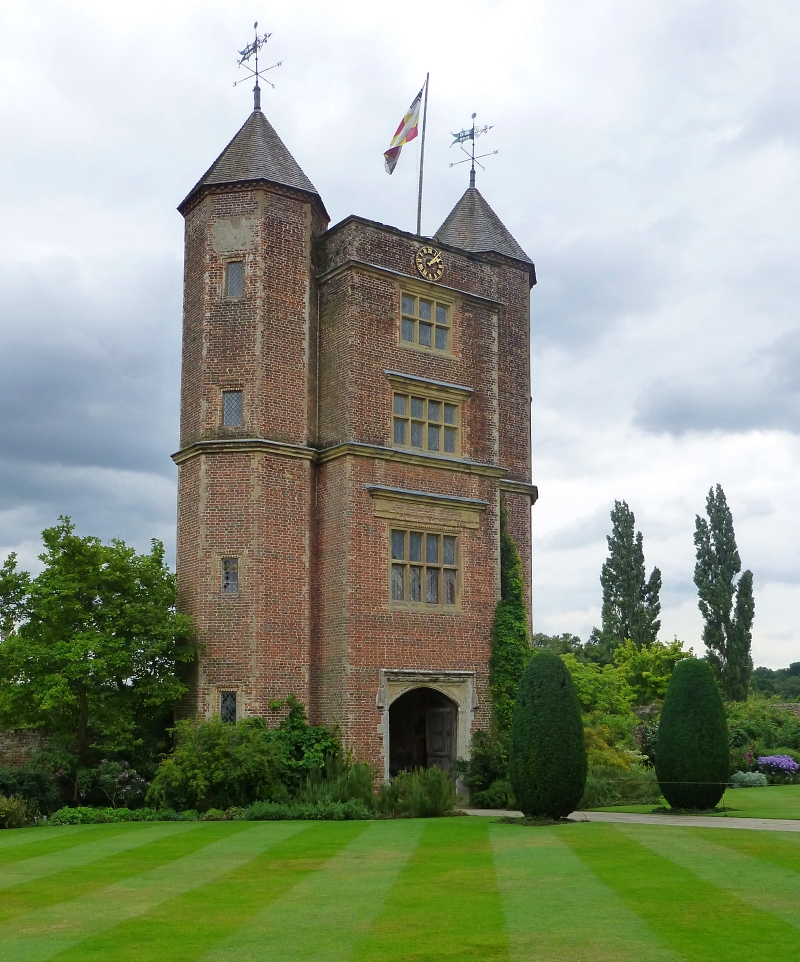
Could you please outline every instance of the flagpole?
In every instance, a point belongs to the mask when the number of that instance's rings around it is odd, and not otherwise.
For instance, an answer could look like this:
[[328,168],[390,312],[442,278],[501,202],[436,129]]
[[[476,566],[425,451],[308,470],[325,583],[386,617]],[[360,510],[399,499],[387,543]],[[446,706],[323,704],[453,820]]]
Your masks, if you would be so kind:
[[423,112],[423,118],[420,157],[419,182],[417,216],[417,235],[421,235],[421,218],[422,204],[423,182],[424,156],[426,126],[429,74],[427,72],[425,84],[425,94]]

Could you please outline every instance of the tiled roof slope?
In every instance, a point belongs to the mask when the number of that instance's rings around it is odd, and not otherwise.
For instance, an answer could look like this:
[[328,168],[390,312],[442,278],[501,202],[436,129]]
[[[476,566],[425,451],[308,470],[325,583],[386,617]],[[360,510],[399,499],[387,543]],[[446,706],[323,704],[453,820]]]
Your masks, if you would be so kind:
[[497,252],[532,265],[532,262],[513,237],[487,202],[475,187],[471,186],[466,191],[434,235],[435,239],[442,243],[474,253]]
[[319,196],[315,188],[281,140],[261,110],[254,110],[228,145],[180,205],[179,210],[183,209],[193,197],[205,187],[254,180],[264,180],[305,191]]

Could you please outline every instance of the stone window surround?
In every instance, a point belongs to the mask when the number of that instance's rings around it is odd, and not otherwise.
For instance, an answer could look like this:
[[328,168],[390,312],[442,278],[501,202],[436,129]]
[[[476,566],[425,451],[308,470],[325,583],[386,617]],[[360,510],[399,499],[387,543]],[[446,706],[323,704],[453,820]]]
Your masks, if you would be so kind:
[[[394,609],[431,612],[455,613],[461,611],[461,545],[457,529],[449,528],[438,528],[433,531],[431,525],[414,525],[407,522],[399,522],[390,526],[389,535],[389,604]],[[402,566],[404,570],[404,598],[400,600],[393,599],[393,569],[397,566]],[[413,601],[410,597],[410,585],[409,581],[411,568],[421,569],[421,600]],[[427,602],[427,578],[429,569],[438,571],[437,580],[437,590],[438,602]],[[453,604],[446,604],[445,599],[445,571],[455,572],[455,599]],[[411,533],[422,535],[421,556],[418,560],[411,559],[409,547]],[[404,543],[404,559],[394,558],[393,534],[402,531],[405,536]],[[431,535],[438,539],[437,561],[428,563],[426,552],[427,539]],[[454,558],[452,562],[445,562],[443,538],[450,537],[454,542]]]
[[[435,290],[431,293],[431,287],[422,287],[415,284],[402,284],[400,291],[400,311],[398,321],[398,342],[401,347],[446,356],[453,354],[453,329],[455,309],[455,302],[446,296],[442,296]],[[430,318],[420,317],[419,300],[430,302],[431,309]],[[430,327],[431,344],[422,343],[420,329],[423,325]],[[413,324],[414,340],[404,337],[404,318]],[[413,299],[414,307],[413,311],[405,311],[403,303],[405,298]],[[437,308],[443,308],[446,313],[446,322],[437,322]],[[438,347],[437,343],[440,332],[445,332],[446,347]]]
[[[223,265],[223,272],[221,296],[223,301],[232,302],[240,301],[244,297],[245,291],[246,271],[245,258],[240,255],[224,258]],[[242,290],[240,294],[232,295],[228,293],[229,283],[229,268],[235,264],[241,264],[242,276],[241,280],[242,286]]]
[[[392,447],[405,451],[461,460],[464,447],[463,424],[463,402],[474,394],[473,388],[458,384],[419,377],[384,368],[383,372],[391,388],[389,436]],[[426,401],[435,401],[455,405],[457,409],[456,416],[456,451],[452,453],[444,452],[443,437],[438,451],[431,452],[425,447],[421,449],[413,448],[409,443],[404,445],[394,444],[394,394],[421,397]],[[410,410],[407,416],[410,424],[411,416]],[[440,423],[444,426],[443,419]]]
[[245,717],[244,708],[245,703],[244,692],[240,684],[236,682],[226,683],[213,684],[209,686],[209,702],[206,710],[208,718],[220,718],[221,698],[223,692],[230,692],[235,693],[236,699],[236,716],[237,722]]
[[381,753],[384,765],[384,779],[389,780],[389,711],[391,704],[401,696],[414,689],[426,687],[436,690],[453,701],[457,708],[455,758],[469,759],[472,724],[474,713],[478,706],[475,672],[466,670],[439,670],[389,669],[379,669],[379,682],[376,697],[376,707],[380,714],[377,730],[382,736],[383,744]]

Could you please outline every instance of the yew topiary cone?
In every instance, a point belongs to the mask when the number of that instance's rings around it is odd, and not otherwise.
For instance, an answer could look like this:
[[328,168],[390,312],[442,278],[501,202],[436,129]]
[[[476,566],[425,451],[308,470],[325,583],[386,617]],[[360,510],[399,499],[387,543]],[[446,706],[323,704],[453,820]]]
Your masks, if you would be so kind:
[[552,651],[544,649],[532,656],[522,676],[514,707],[509,753],[509,772],[517,804],[526,816],[535,817],[563,818],[575,809],[583,794],[587,772],[587,761],[580,708],[571,675],[560,657]]
[[669,805],[675,808],[702,809],[714,808],[721,799],[730,775],[730,748],[724,706],[710,666],[706,661],[690,658],[677,663],[668,687],[660,719],[656,748],[656,774],[661,790]]

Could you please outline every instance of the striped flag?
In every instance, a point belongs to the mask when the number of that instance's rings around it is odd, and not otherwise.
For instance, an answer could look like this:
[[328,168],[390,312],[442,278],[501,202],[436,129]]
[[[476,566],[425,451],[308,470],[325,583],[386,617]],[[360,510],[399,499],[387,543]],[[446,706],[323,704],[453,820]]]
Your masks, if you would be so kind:
[[412,103],[399,125],[388,150],[384,153],[385,163],[385,168],[388,174],[392,174],[398,161],[402,146],[418,136],[418,128],[420,108],[424,86]]

